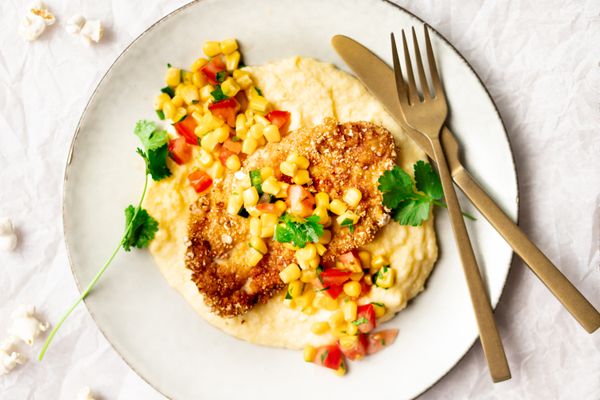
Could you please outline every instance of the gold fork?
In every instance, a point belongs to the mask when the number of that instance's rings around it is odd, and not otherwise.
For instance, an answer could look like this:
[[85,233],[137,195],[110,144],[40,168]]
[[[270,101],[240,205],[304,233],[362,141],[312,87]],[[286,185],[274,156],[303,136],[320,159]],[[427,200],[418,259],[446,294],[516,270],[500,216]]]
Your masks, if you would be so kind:
[[445,154],[440,141],[440,133],[447,116],[447,106],[443,89],[438,73],[427,29],[424,25],[426,49],[434,95],[431,94],[425,73],[414,28],[412,30],[416,65],[422,90],[422,100],[418,94],[405,34],[402,29],[402,37],[407,74],[408,88],[404,80],[393,33],[391,38],[396,86],[402,114],[407,124],[427,137],[431,146],[440,177],[450,217],[451,224],[459,252],[478,326],[482,346],[493,381],[498,382],[510,379],[511,375],[500,336],[497,329],[492,310],[469,238],[456,194],[454,189]]

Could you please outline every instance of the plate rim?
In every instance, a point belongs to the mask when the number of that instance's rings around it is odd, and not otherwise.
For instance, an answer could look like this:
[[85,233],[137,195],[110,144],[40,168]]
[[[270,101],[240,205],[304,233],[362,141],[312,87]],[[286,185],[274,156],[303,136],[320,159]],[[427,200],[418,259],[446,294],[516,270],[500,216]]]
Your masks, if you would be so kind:
[[[62,232],[69,267],[79,293],[83,293],[83,287],[76,274],[66,233],[66,219],[67,211],[66,207],[67,185],[69,178],[69,169],[72,159],[76,141],[81,129],[82,122],[86,116],[91,103],[95,98],[100,87],[117,63],[131,47],[157,25],[190,7],[199,4],[203,0],[193,0],[164,15],[145,29],[126,46],[111,63],[95,86],[82,112],[76,126],[70,143],[63,175],[62,202],[61,210]],[[520,214],[520,192],[519,178],[514,157],[513,146],[507,131],[504,121],[496,103],[479,75],[473,67],[457,48],[442,34],[423,19],[412,12],[390,0],[372,0],[382,2],[392,6],[399,12],[404,12],[418,21],[427,25],[429,29],[436,33],[456,54],[474,75],[490,100],[494,110],[501,124],[505,139],[509,147],[513,172],[515,177],[516,189],[515,203],[516,209],[516,218],[515,222],[518,226]],[[170,399],[158,386],[151,382],[136,369],[121,353],[114,345],[105,332],[88,306],[86,298],[82,302],[97,328],[116,354],[132,371],[152,388],[165,398]],[[416,394],[413,400],[429,391],[455,368],[475,346],[480,337],[476,336],[473,342],[449,369],[420,393]],[[514,251],[511,251],[511,256],[507,272],[502,285],[500,294],[496,303],[491,305],[494,312],[505,294],[508,278],[513,270],[513,265],[517,257]]]

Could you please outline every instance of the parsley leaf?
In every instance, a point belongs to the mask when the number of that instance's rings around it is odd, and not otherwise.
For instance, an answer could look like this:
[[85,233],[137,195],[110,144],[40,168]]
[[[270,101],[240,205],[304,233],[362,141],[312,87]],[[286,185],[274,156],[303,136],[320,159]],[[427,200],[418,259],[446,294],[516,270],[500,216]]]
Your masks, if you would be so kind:
[[301,248],[305,247],[308,241],[309,242],[317,243],[322,235],[324,230],[322,225],[319,222],[320,218],[316,215],[309,216],[305,219],[294,217],[286,213],[281,218],[282,224],[278,224],[275,229],[274,240],[275,240],[281,243],[293,243],[294,246]]
[[133,205],[129,205],[125,210],[126,223],[126,227],[130,226],[130,229],[126,231],[122,241],[122,246],[125,251],[130,251],[132,247],[139,248],[144,248],[148,246],[149,242],[153,239],[155,234],[158,230],[158,223],[146,210],[142,208],[135,214],[136,209]]
[[353,220],[349,218],[345,218],[340,225],[342,227],[348,227],[348,228],[352,234],[353,234],[355,229]]
[[211,94],[214,100],[217,101],[225,100],[229,98],[229,97],[224,94],[220,85],[217,85],[214,91],[211,92]]
[[416,189],[428,195],[432,200],[440,200],[443,196],[443,188],[439,177],[430,164],[420,160],[413,165]]

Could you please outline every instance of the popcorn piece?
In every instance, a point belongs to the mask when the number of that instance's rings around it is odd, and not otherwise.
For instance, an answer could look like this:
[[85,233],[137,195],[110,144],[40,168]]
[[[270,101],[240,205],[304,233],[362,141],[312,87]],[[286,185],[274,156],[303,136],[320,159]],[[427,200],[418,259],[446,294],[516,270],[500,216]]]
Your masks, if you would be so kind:
[[103,36],[104,30],[100,21],[98,20],[87,20],[81,29],[80,34],[83,40],[89,45],[92,41],[98,43]]
[[16,248],[18,240],[14,227],[11,220],[7,218],[0,218],[0,251],[8,252],[12,251]]
[[13,321],[9,329],[9,333],[31,346],[36,338],[43,332],[47,330],[49,326],[49,323],[42,322],[35,317],[35,307],[30,305],[22,305],[15,310],[11,315]]
[[44,21],[47,26],[53,25],[56,20],[55,16],[48,10],[44,3],[40,2],[35,2],[30,5],[29,13],[40,18]]
[[80,34],[81,30],[86,22],[86,18],[82,16],[77,14],[71,17],[67,20],[65,28],[68,33],[75,35]]
[[18,365],[22,364],[27,360],[21,354],[15,351],[11,351],[15,344],[17,338],[11,337],[0,342],[0,376],[7,374],[11,371]]
[[78,393],[77,400],[95,400],[93,396],[90,388],[86,386]]
[[19,34],[28,41],[34,41],[43,33],[46,27],[55,23],[56,19],[55,17],[42,2],[33,2],[30,6],[28,11],[19,27]]

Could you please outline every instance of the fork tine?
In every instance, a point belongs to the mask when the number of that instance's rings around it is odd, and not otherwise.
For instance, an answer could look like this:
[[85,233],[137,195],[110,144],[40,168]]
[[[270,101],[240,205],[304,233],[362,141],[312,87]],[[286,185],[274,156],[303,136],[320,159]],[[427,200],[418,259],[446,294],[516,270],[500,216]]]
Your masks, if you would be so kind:
[[445,99],[445,95],[438,73],[437,69],[436,62],[432,49],[430,38],[429,36],[427,24],[424,24],[424,30],[426,45],[426,50],[430,69],[430,73],[432,78],[432,83],[435,90],[434,96],[437,97],[439,96],[440,98]]
[[417,69],[424,99],[429,99],[431,98],[429,89],[422,62],[420,51],[417,38],[414,27],[412,27],[412,33],[414,49],[416,60],[417,65]]
[[391,33],[391,40],[393,60],[395,79],[396,86],[399,100],[401,104],[408,104],[408,97],[405,88],[405,84],[399,59],[396,44],[395,37],[393,33]]
[[408,96],[411,104],[416,104],[420,101],[416,87],[416,84],[413,72],[411,60],[409,52],[406,37],[403,29],[402,32],[402,38],[404,51],[405,61],[407,71],[408,89]]

